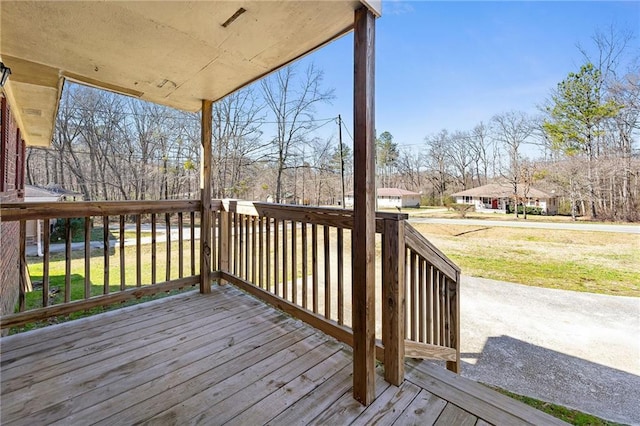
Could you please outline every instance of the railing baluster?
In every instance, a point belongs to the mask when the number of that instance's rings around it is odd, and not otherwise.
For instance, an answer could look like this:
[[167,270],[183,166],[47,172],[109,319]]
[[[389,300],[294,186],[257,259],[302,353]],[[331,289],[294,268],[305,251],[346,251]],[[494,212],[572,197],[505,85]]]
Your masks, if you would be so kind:
[[245,215],[238,214],[238,229],[239,247],[238,258],[239,262],[238,273],[242,278],[247,278],[244,274],[244,260],[245,250],[244,252],[245,244],[244,223],[245,219]]
[[426,260],[419,256],[418,263],[418,304],[419,320],[418,339],[419,342],[425,342],[425,305],[424,300],[425,294],[425,278]]
[[297,222],[292,220],[291,237],[291,263],[292,269],[291,273],[292,291],[292,302],[297,305],[298,303],[298,289],[297,266]]
[[317,245],[318,241],[317,234],[317,225],[312,223],[312,242],[311,240],[312,248],[312,298],[313,312],[318,314],[318,265],[318,249]]
[[301,270],[302,278],[302,305],[305,310],[308,306],[308,252],[307,229],[307,223],[302,221],[301,226],[301,239],[302,237],[301,245],[302,253],[301,251],[302,259]]
[[439,318],[440,340],[440,345],[446,346],[448,342],[445,332],[447,328],[448,317],[446,307],[446,276],[443,274],[440,275],[439,290],[439,312],[440,316]]
[[266,283],[265,289],[270,292],[271,274],[271,218],[266,217],[266,259],[266,280],[265,285]]
[[433,333],[433,291],[433,283],[435,274],[435,270],[434,265],[428,264],[427,277],[427,286],[425,290],[426,296],[426,315],[427,321],[426,326],[427,338],[426,342],[430,344],[434,344]]
[[433,335],[433,344],[440,345],[440,320],[440,307],[439,303],[440,297],[440,271],[434,268],[433,293],[433,328],[434,326]]
[[125,257],[125,215],[120,215],[119,219],[120,231],[120,235],[119,233],[120,239],[119,256],[120,264],[120,289],[121,291],[126,289],[126,280]]
[[171,261],[172,257],[171,252],[171,222],[170,224],[171,216],[168,212],[165,215],[166,249],[166,257],[165,278],[166,282],[171,280]]
[[258,260],[258,284],[260,288],[264,288],[264,218],[259,216],[258,221],[258,231],[259,235],[258,254],[259,259]]
[[337,275],[338,309],[338,324],[344,325],[344,269],[343,246],[344,243],[343,230],[342,228],[337,228]]
[[27,287],[28,275],[26,259],[26,220],[21,220],[19,224],[19,281],[19,311],[22,312],[26,309],[26,294],[28,290]]
[[70,302],[71,298],[71,281],[70,283],[71,275],[71,244],[72,234],[71,230],[70,219],[65,219],[65,294],[64,299],[66,303]]
[[49,306],[49,298],[50,284],[49,280],[50,244],[50,219],[46,218],[48,219],[44,219],[43,238],[44,239],[43,250],[43,307]]
[[244,278],[249,281],[250,273],[250,245],[251,247],[250,240],[250,217],[245,215],[244,220],[245,227],[244,225],[245,237],[245,273]]
[[211,225],[211,247],[211,255],[210,259],[211,263],[211,267],[213,271],[220,270],[218,252],[219,254],[219,213],[220,212],[216,211],[209,212],[211,219],[210,221]]
[[109,227],[109,216],[103,216],[103,255],[104,259],[103,288],[103,294],[109,294],[109,284],[110,278],[109,274],[110,266],[110,250]]
[[156,215],[152,213],[151,216],[151,268],[152,272],[151,277],[151,283],[156,285],[157,279],[157,238],[156,219]]
[[416,273],[417,255],[414,251],[411,251],[410,258],[410,280],[411,286],[410,295],[410,335],[411,340],[415,341],[417,336],[417,319],[418,321],[417,312],[417,275]]
[[[178,254],[179,258],[178,275],[179,278],[183,278],[184,272],[184,266],[183,243],[183,213],[179,211],[178,216]],[[212,229],[215,229],[215,223],[212,223]],[[215,244],[212,244],[212,247],[215,247]],[[213,255],[212,258],[213,261]]]
[[190,225],[191,237],[190,246],[191,268],[191,276],[196,275],[195,258],[195,242],[196,238],[195,231],[195,212],[191,211],[190,214]]
[[240,249],[241,240],[240,233],[240,215],[237,213],[233,213],[234,233],[234,242],[233,267],[234,275],[239,275]]
[[[230,272],[230,263],[233,259],[230,259],[232,246],[232,229],[233,225],[231,221],[232,219],[231,213],[226,211],[221,211],[220,218],[220,235],[219,266],[221,271],[228,273]],[[220,281],[220,283],[224,283],[224,281]]]
[[459,273],[456,273],[456,281],[449,281],[448,286],[448,292],[447,296],[449,301],[450,331],[450,335],[449,346],[456,349],[456,361],[447,361],[446,365],[447,369],[456,373],[460,373],[460,321],[459,298]]
[[84,232],[85,236],[84,241],[84,298],[88,300],[91,296],[91,243],[91,217],[87,216],[84,219]]
[[279,251],[279,225],[280,221],[276,218],[274,218],[274,232],[273,230],[274,238],[274,254],[273,258],[274,268],[274,294],[279,295]]
[[[136,286],[141,287],[141,244],[141,214],[137,214],[136,217]],[[152,223],[156,223],[153,221],[152,219]],[[152,240],[154,237],[152,234]]]
[[323,233],[324,239],[323,243],[324,255],[324,279],[325,285],[324,290],[325,312],[325,316],[327,319],[331,319],[331,273],[330,250],[330,236],[329,232],[330,230],[328,226],[323,226]]
[[287,231],[287,221],[283,219],[282,224],[282,244],[283,248],[282,253],[282,291],[282,297],[286,300],[288,300],[288,275],[287,260],[288,256]]
[[257,280],[257,260],[258,256],[257,249],[257,223],[258,217],[251,217],[251,236],[252,234],[251,243],[252,263],[251,266],[251,279],[252,283],[256,284]]

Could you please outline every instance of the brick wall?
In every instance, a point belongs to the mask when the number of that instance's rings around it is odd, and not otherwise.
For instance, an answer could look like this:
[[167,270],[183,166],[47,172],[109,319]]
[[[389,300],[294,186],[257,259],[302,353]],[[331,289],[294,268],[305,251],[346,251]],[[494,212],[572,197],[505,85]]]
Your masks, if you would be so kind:
[[[25,167],[24,144],[20,137],[19,130],[12,116],[10,108],[4,97],[0,95],[1,106],[0,123],[0,204],[7,202],[23,201],[24,193],[24,171]],[[19,222],[2,222],[0,216],[0,315],[13,312],[18,298],[19,288]]]

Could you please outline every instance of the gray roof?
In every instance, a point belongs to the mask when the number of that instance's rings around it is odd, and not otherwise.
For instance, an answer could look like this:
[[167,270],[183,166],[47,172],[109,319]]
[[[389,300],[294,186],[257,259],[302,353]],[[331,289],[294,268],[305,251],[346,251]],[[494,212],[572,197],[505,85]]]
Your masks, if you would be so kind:
[[[513,185],[502,183],[492,183],[489,184],[470,189],[452,194],[452,196],[459,197],[463,196],[480,197],[485,197],[504,198],[513,196]],[[551,198],[554,196],[538,189],[531,187],[528,192],[527,197],[532,198]],[[518,196],[524,196],[524,184],[518,184]]]

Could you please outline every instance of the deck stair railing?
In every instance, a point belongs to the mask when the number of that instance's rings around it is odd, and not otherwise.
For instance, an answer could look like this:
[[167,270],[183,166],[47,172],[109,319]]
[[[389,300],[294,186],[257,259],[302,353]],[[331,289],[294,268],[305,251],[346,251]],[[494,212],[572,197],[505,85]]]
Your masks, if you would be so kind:
[[[218,220],[220,240],[220,277],[255,295],[352,346],[351,313],[351,231],[353,227],[353,210],[310,207],[226,200],[222,202]],[[391,382],[401,382],[405,357],[445,360],[448,369],[459,372],[459,268],[408,223],[406,214],[378,212],[376,216],[377,246],[378,258],[376,280],[378,331],[377,358],[385,363],[385,369]]]

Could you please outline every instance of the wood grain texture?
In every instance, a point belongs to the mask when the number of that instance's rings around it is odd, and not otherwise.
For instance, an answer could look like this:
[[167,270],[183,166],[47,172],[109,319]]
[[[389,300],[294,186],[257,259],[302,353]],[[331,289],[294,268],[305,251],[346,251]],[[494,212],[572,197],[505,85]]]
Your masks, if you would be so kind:
[[405,255],[406,251],[404,245],[404,221],[385,220],[385,231],[383,237],[382,291],[382,339],[385,350],[385,380],[398,387],[404,380],[405,336],[406,332],[405,327],[406,298],[405,293]]
[[354,216],[353,225],[352,310],[352,319],[354,338],[354,383],[353,390],[354,398],[364,405],[369,405],[375,397],[375,291],[374,287],[375,277],[375,150],[375,97],[374,93],[375,81],[375,17],[367,8],[363,7],[355,11],[354,20]]
[[435,425],[440,426],[448,426],[452,425],[461,426],[474,426],[478,418],[474,416],[453,404],[449,403],[442,412],[435,424]]
[[158,201],[111,201],[89,202],[62,202],[58,203],[42,202],[4,203],[0,209],[0,214],[4,221],[43,219],[69,218],[91,216],[112,216],[157,213],[196,211],[200,210],[201,204],[200,200],[160,200]]
[[[84,264],[84,298],[88,300],[91,296],[91,248],[90,244],[91,238],[91,217],[85,217],[84,220]],[[44,307],[48,306],[48,302],[47,304],[43,304],[43,308]],[[48,293],[47,298],[48,300]]]
[[449,361],[457,361],[457,353],[455,349],[446,347],[433,345],[425,343],[408,340],[404,340],[404,356],[408,358],[423,359],[437,359]]
[[75,301],[47,307],[35,309],[15,314],[5,315],[0,318],[0,329],[18,326],[56,316],[63,315],[100,306],[104,306],[150,295],[192,285],[199,281],[200,276],[194,276],[185,278],[148,286],[140,287],[106,295],[94,297],[87,300]]
[[398,418],[395,424],[406,426],[428,426],[434,424],[444,409],[447,404],[447,401],[440,398],[423,389],[421,389],[420,393],[416,396],[409,406],[408,405]]
[[208,100],[202,100],[201,121],[201,164],[200,187],[201,191],[200,202],[200,216],[201,220],[200,233],[200,293],[207,294],[211,292],[211,273],[212,269],[211,256],[211,185],[212,137],[212,101]]
[[[38,424],[219,424],[388,424],[407,425],[454,424],[564,424],[558,420],[483,386],[428,363],[407,362],[407,378],[399,388],[384,381],[381,367],[373,373],[377,384],[375,398],[367,408],[352,398],[352,352],[331,338],[230,285],[216,286],[208,296],[194,291],[0,339],[2,401],[0,421],[3,425]],[[276,298],[273,294],[258,290],[267,298]],[[258,289],[253,284],[245,283],[248,289]]]
[[407,247],[413,250],[430,261],[433,265],[444,273],[448,277],[454,281],[456,278],[456,273],[460,272],[459,267],[431,243],[421,234],[416,230],[411,225],[407,224],[405,232]]

